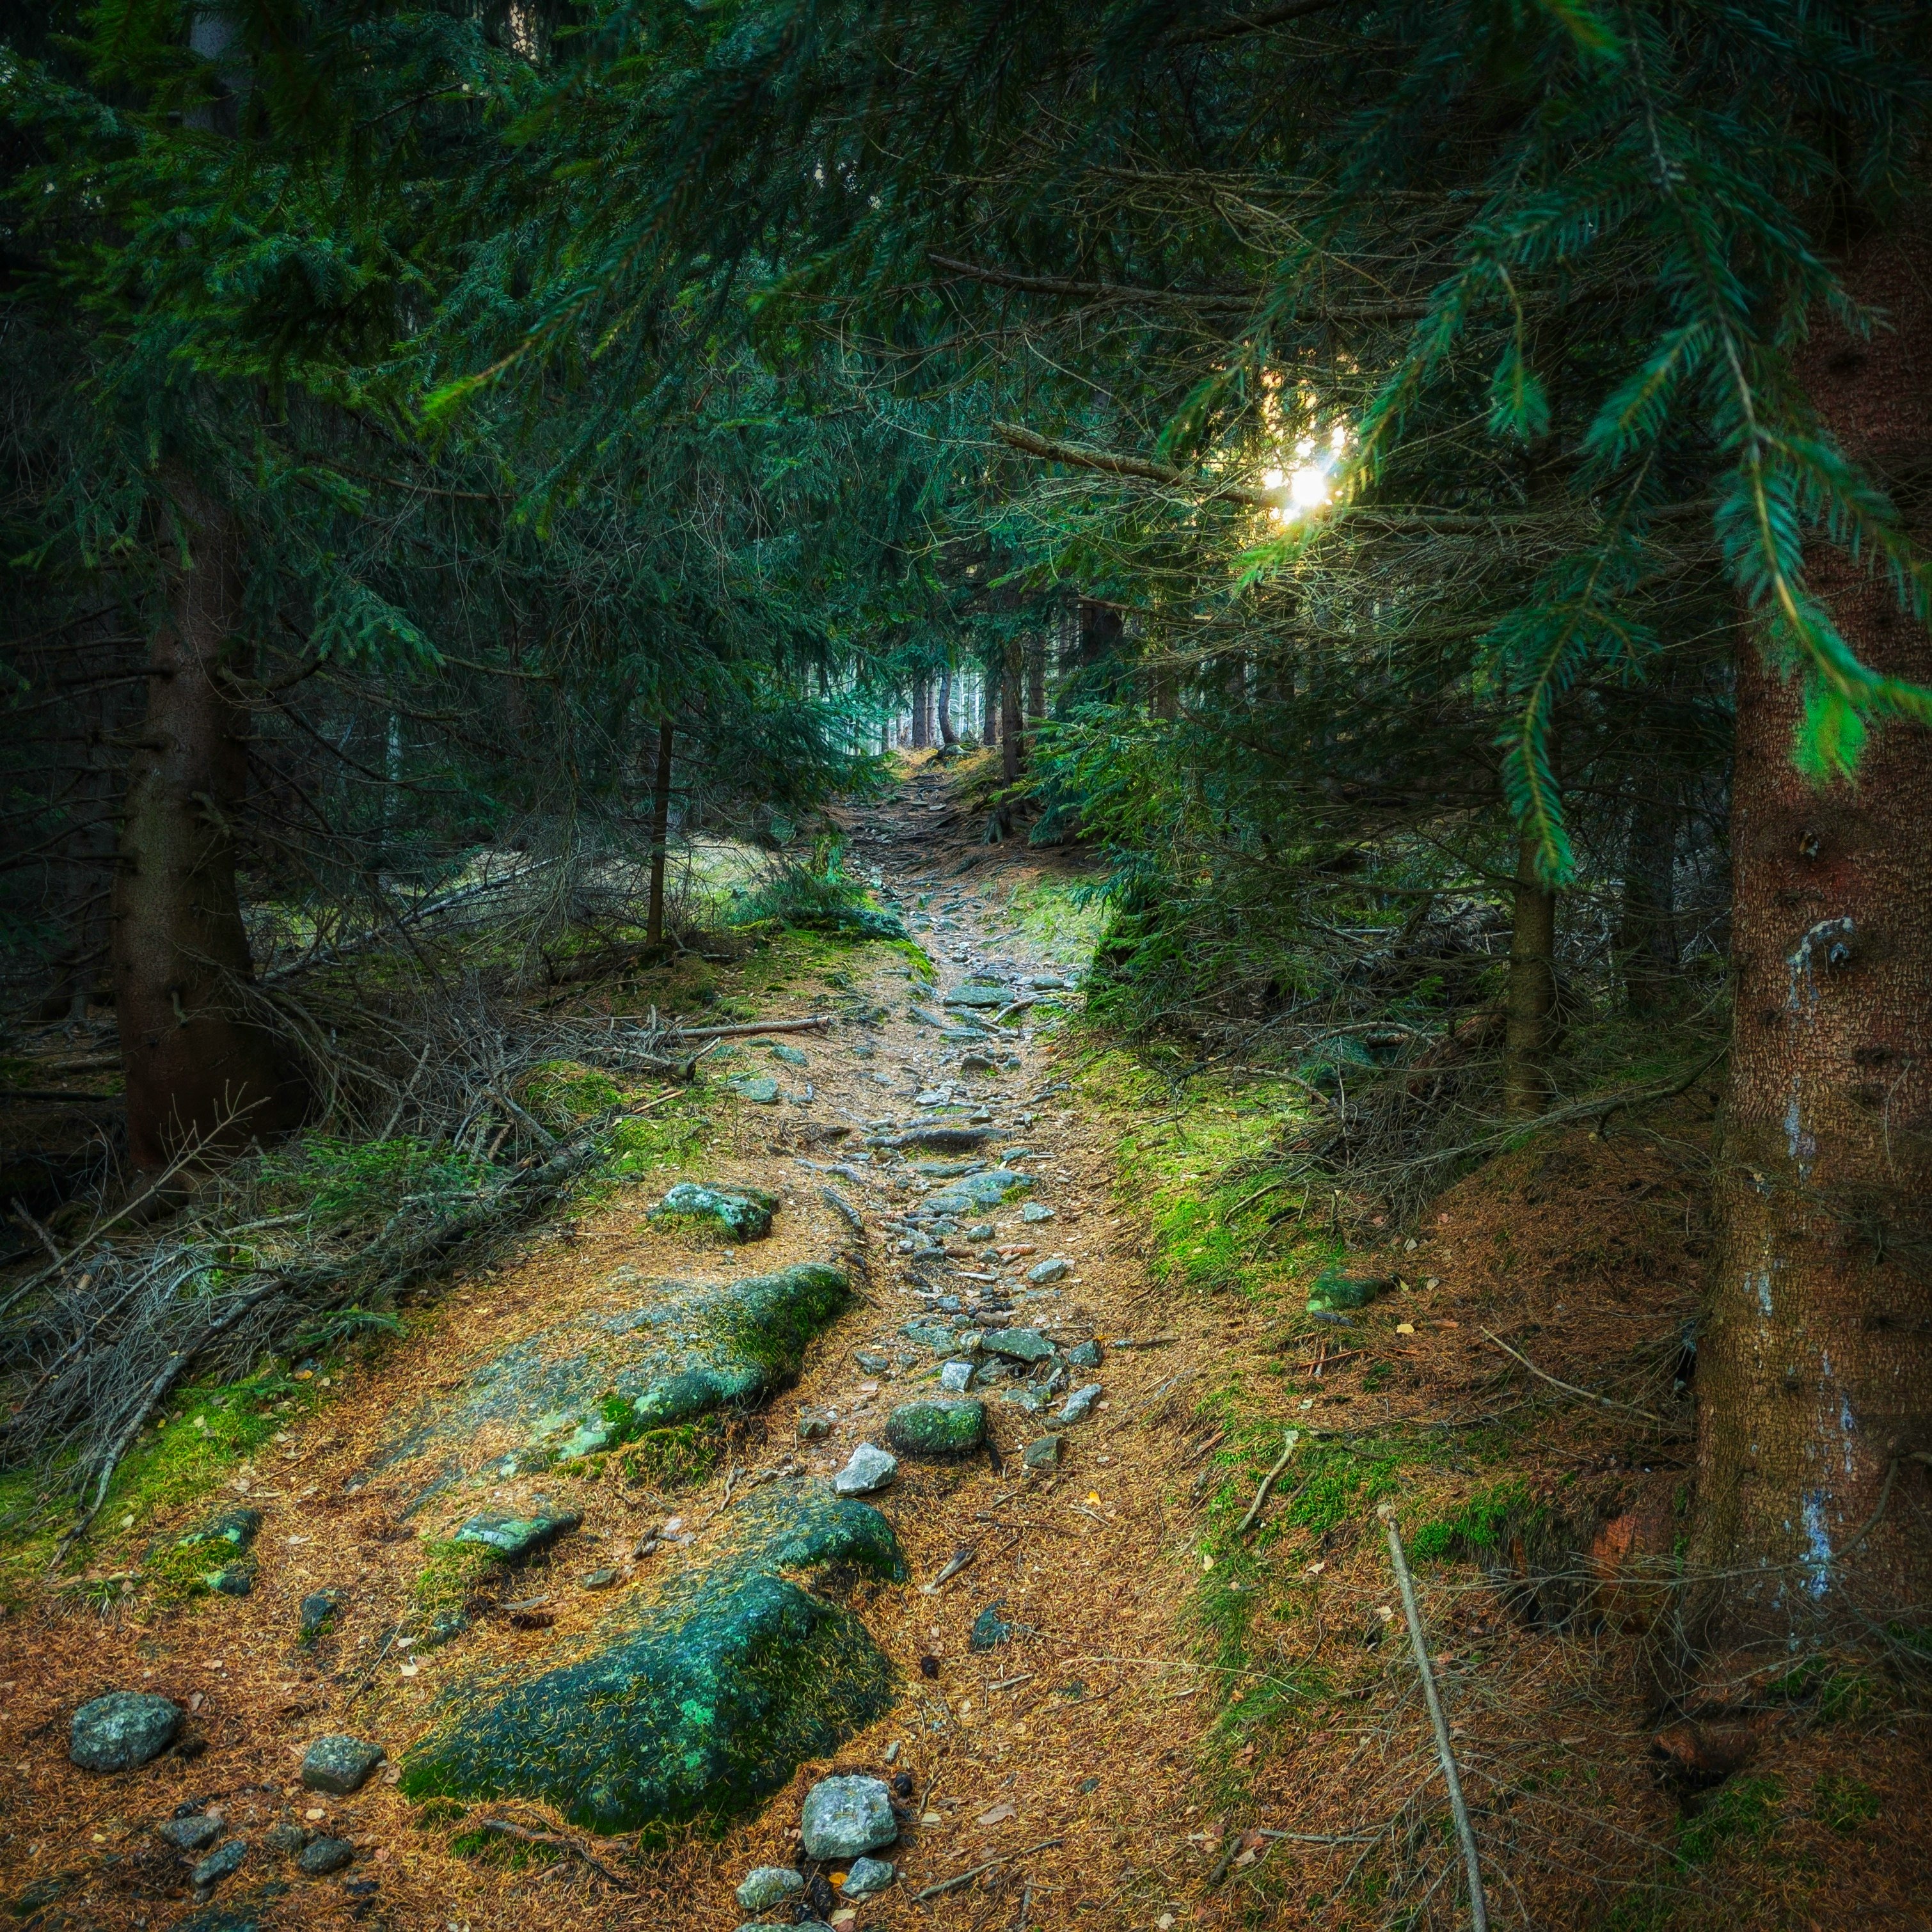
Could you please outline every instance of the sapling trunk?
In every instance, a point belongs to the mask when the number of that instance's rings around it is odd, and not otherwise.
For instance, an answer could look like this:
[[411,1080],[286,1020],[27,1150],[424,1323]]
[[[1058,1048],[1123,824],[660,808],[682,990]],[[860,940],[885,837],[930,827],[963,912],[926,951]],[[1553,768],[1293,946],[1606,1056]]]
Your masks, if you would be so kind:
[[675,727],[669,716],[660,721],[652,794],[646,944],[661,946],[664,940],[666,868]]
[[1543,1112],[1550,1095],[1549,1057],[1553,1041],[1556,1001],[1554,961],[1556,895],[1537,874],[1532,842],[1526,836],[1520,842],[1515,884],[1506,998],[1503,1087],[1504,1112],[1511,1118],[1531,1118]]

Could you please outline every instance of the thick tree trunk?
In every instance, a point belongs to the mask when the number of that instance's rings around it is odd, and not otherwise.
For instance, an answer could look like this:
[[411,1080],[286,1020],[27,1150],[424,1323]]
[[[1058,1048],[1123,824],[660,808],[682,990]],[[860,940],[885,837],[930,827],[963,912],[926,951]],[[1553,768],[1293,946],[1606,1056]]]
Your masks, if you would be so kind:
[[982,674],[982,742],[989,747],[998,744],[1000,736],[1000,680],[990,664]]
[[170,478],[175,531],[190,554],[176,580],[168,616],[151,644],[146,716],[129,766],[114,894],[112,952],[131,1160],[139,1171],[153,1172],[191,1146],[215,1149],[292,1123],[301,1097],[285,1072],[272,1036],[245,1012],[240,991],[253,969],[238,903],[232,826],[245,794],[248,714],[233,689],[229,658],[242,622],[240,544],[232,518],[182,478]]
[[912,694],[911,746],[915,750],[929,748],[931,742],[930,717],[931,708],[930,681],[922,677],[914,682]]
[[938,724],[942,746],[950,748],[956,745],[958,740],[952,716],[953,675],[950,664],[942,669],[938,683]]
[[1544,1111],[1550,1095],[1549,1056],[1553,1041],[1556,1001],[1554,958],[1556,894],[1536,877],[1532,843],[1526,837],[1520,844],[1514,893],[1505,1013],[1504,1076],[1504,1111],[1510,1118],[1531,1118]]
[[[1876,734],[1853,784],[1814,789],[1791,765],[1791,743],[1802,699],[1746,645],[1739,661],[1732,830],[1736,1001],[1724,1156],[1718,1168],[1720,1256],[1698,1362],[1699,1436],[1693,1574],[1711,1579],[1692,1604],[1690,1636],[1724,1657],[1755,1643],[1780,1652],[1817,1634],[1863,1634],[1932,1602],[1932,733],[1898,724]],[[1847,278],[1855,296],[1887,314],[1893,326],[1858,342],[1821,317],[1800,370],[1820,416],[1848,452],[1891,489],[1924,540],[1932,445],[1932,304],[1924,261],[1886,245],[1862,249]],[[1932,646],[1922,626],[1902,616],[1886,582],[1820,542],[1807,562],[1812,585],[1864,661],[1889,673],[1932,684]]]
[[662,944],[664,937],[665,881],[675,728],[668,716],[660,722],[652,794],[646,944],[654,946]]

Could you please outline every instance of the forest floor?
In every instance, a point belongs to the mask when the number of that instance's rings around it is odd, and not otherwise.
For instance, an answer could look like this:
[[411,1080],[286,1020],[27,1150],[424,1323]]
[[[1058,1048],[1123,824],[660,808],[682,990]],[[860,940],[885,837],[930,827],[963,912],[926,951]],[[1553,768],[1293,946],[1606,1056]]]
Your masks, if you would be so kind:
[[[1460,1871],[1376,1507],[1391,1502],[1405,1528],[1500,1924],[1640,1928],[1932,1924],[1932,1882],[1920,1848],[1927,1726],[1869,1672],[1818,1664],[1733,1732],[1663,1732],[1645,1665],[1657,1594],[1630,1552],[1669,1558],[1690,1461],[1681,1344],[1703,1262],[1700,1096],[1640,1132],[1552,1136],[1499,1157],[1445,1196],[1430,1228],[1346,1264],[1388,1289],[1342,1324],[1306,1315],[1309,1282],[1343,1253],[1316,1195],[1254,1192],[1258,1154],[1299,1109],[1288,1082],[1134,1058],[1035,1006],[1009,1016],[1004,1068],[962,1074],[939,1002],[976,972],[1015,985],[1084,968],[1076,858],[971,838],[940,763],[914,760],[890,800],[844,814],[854,850],[938,970],[936,985],[899,946],[772,947],[718,976],[729,1011],[837,1018],[794,1044],[776,1106],[724,1097],[717,1066],[642,1185],[609,1191],[415,1312],[404,1337],[342,1359],[246,1457],[208,1470],[218,1498],[265,1511],[253,1592],[161,1607],[110,1590],[20,1595],[0,1624],[0,1890],[21,1924],[50,1927],[734,1928],[734,1887],[752,1866],[794,1863],[803,1794],[830,1770],[912,1777],[893,1887],[830,1915],[850,1930],[1461,1925]],[[1103,1398],[1051,1469],[1023,1467],[1021,1450],[1050,1424],[988,1395],[997,1460],[902,1466],[880,1495],[911,1576],[852,1600],[905,1687],[895,1707],[736,1823],[651,1852],[568,1830],[527,1804],[490,1811],[558,1841],[479,1840],[380,1777],[349,1798],[303,1790],[296,1770],[310,1738],[352,1732],[402,1760],[454,1678],[487,1661],[532,1673],[610,1608],[586,1574],[615,1568],[619,1592],[658,1587],[667,1566],[700,1561],[736,1486],[785,1455],[829,1475],[913,1388],[902,1329],[930,1312],[934,1275],[898,1252],[892,1221],[918,1182],[830,1173],[862,1125],[908,1119],[932,1088],[1023,1136],[1040,1222],[999,1209],[1000,1256],[958,1256],[1063,1346],[1097,1340]],[[753,1418],[716,1474],[673,1494],[593,1474],[553,1476],[508,1499],[582,1513],[528,1579],[550,1623],[520,1630],[502,1617],[418,1659],[392,1640],[423,1566],[418,1530],[365,1475],[395,1425],[470,1364],[592,1304],[619,1268],[646,1279],[776,1268],[851,1249],[832,1184],[866,1222],[865,1298],[811,1345],[799,1381]],[[106,1778],[76,1771],[63,1748],[74,1708],[112,1688],[160,1689],[189,1708],[199,1750]],[[770,1240],[734,1252],[646,1219],[661,1186],[682,1176],[766,1187],[782,1202]],[[212,1807],[256,1850],[207,1905],[153,1827],[180,1807]],[[89,1574],[110,1581],[210,1502],[184,1490],[92,1550]],[[265,1848],[277,1823],[348,1839],[356,1859],[340,1878],[303,1880]],[[337,1629],[312,1651],[296,1641],[300,1600],[325,1586],[343,1594]],[[1530,1375],[1496,1338],[1625,1408],[1576,1398]],[[675,1515],[692,1540],[632,1561],[638,1538]],[[1296,1444],[1252,1528],[1238,1528],[1290,1430]],[[969,1639],[989,1610],[1007,1634],[985,1651]],[[1058,1256],[1071,1268],[1036,1290],[1024,1270]],[[800,1439],[804,1414],[834,1418],[829,1436]]]

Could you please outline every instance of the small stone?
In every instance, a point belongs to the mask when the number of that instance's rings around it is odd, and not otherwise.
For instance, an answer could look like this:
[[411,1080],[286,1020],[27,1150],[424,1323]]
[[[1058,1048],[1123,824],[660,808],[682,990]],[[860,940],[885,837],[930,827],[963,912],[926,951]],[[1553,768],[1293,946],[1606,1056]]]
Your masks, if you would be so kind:
[[562,1535],[579,1527],[583,1520],[580,1513],[566,1512],[555,1515],[541,1514],[529,1517],[495,1514],[479,1515],[466,1520],[454,1533],[454,1540],[482,1544],[500,1553],[511,1563],[519,1563],[542,1550]]
[[1011,1359],[1029,1363],[1050,1359],[1056,1352],[1051,1340],[1036,1330],[1018,1328],[987,1332],[983,1345],[988,1351]]
[[164,1696],[145,1692],[115,1691],[93,1700],[76,1711],[70,1726],[70,1757],[82,1769],[104,1773],[128,1771],[152,1761],[172,1741],[182,1720],[182,1708]]
[[964,1239],[970,1242],[979,1244],[988,1243],[994,1240],[996,1232],[994,1225],[989,1222],[979,1222],[968,1227],[964,1232]]
[[1036,1202],[1028,1202],[1023,1204],[1021,1212],[1022,1221],[1028,1223],[1040,1223],[1056,1218],[1056,1210],[1044,1204]]
[[204,1814],[168,1820],[158,1827],[158,1835],[179,1850],[184,1852],[200,1851],[214,1840],[223,1828],[220,1819]]
[[802,1892],[806,1884],[802,1876],[794,1868],[763,1865],[751,1870],[736,1888],[734,1897],[740,1909],[747,1912],[764,1912]]
[[620,1575],[617,1570],[608,1567],[597,1568],[585,1574],[582,1580],[582,1587],[587,1590],[596,1591],[608,1588],[617,1582]]
[[1064,1256],[1053,1256],[1037,1264],[1027,1271],[1027,1280],[1036,1285],[1042,1285],[1062,1278],[1071,1272],[1072,1263]]
[[302,1852],[297,1862],[299,1869],[306,1874],[317,1876],[329,1875],[343,1869],[352,1862],[356,1855],[354,1845],[345,1839],[325,1837],[317,1839]]
[[900,1454],[916,1456],[946,1457],[968,1454],[980,1447],[985,1437],[985,1405],[976,1400],[956,1399],[914,1402],[895,1408],[885,1427],[886,1440]]
[[760,1105],[776,1105],[779,1097],[779,1090],[776,1081],[768,1076],[742,1076],[729,1080],[726,1084],[738,1096],[750,1103]]
[[235,1872],[245,1860],[248,1848],[245,1840],[233,1838],[223,1844],[194,1867],[190,1880],[197,1887],[211,1886]]
[[334,1735],[316,1738],[309,1747],[302,1762],[302,1781],[308,1788],[345,1796],[358,1790],[386,1756],[382,1746],[346,1736]]
[[865,1775],[826,1778],[815,1784],[805,1800],[801,1823],[803,1849],[808,1857],[824,1860],[850,1860],[895,1840],[898,1833],[887,1786],[878,1779]]
[[1084,1369],[1099,1368],[1102,1364],[1102,1352],[1098,1341],[1089,1339],[1067,1352],[1066,1360],[1072,1366]]
[[1022,1464],[1029,1468],[1051,1469],[1057,1467],[1060,1460],[1062,1444],[1060,1436],[1049,1433],[1026,1444],[1022,1452]]
[[888,1485],[898,1474],[897,1458],[868,1442],[862,1442],[856,1446],[846,1466],[834,1477],[832,1487],[842,1496],[870,1494]]
[[950,1100],[950,1092],[944,1089],[929,1089],[922,1090],[915,1096],[915,1105],[921,1106],[937,1106],[946,1104]]
[[326,1630],[341,1607],[341,1594],[333,1589],[327,1589],[304,1596],[299,1606],[299,1640],[305,1644],[313,1643]]
[[802,1051],[787,1043],[767,1041],[765,1044],[766,1051],[776,1058],[788,1065],[803,1067],[809,1064],[809,1057]]
[[825,1414],[802,1411],[798,1417],[796,1426],[797,1435],[801,1440],[814,1440],[829,1436],[832,1427],[831,1419]]
[[983,1609],[976,1618],[968,1636],[968,1648],[974,1652],[986,1652],[1010,1640],[1013,1627],[998,1614],[1004,1603],[1001,1599]]
[[855,1352],[854,1360],[863,1373],[872,1376],[882,1376],[889,1372],[890,1366],[890,1359],[885,1356],[872,1352],[861,1351]]
[[975,1371],[975,1364],[969,1360],[952,1360],[943,1364],[940,1372],[940,1385],[943,1390],[952,1394],[964,1394],[970,1388]]
[[862,1856],[850,1866],[842,1896],[847,1900],[868,1896],[890,1887],[896,1876],[896,1868],[890,1862]]
[[310,1834],[304,1828],[286,1818],[274,1825],[264,1835],[262,1843],[268,1850],[279,1856],[290,1856],[301,1853],[310,1841]]
[[1102,1393],[1102,1384],[1094,1383],[1084,1385],[1072,1392],[1055,1420],[1060,1424],[1071,1424],[1084,1419]]

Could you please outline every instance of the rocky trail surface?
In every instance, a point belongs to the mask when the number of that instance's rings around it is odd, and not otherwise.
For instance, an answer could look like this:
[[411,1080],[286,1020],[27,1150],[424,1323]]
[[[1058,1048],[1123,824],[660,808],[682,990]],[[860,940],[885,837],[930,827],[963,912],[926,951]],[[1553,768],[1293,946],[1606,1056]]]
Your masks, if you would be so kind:
[[850,952],[848,997],[830,1014],[780,1000],[767,1016],[825,1023],[734,1042],[706,1062],[715,1131],[676,1188],[645,1181],[448,1294],[172,1533],[200,1593],[170,1617],[7,1622],[0,1670],[20,1790],[4,1821],[12,1909],[30,1924],[506,1926],[1150,1926],[1172,1924],[1202,1864],[1187,1771],[1205,1699],[1178,1623],[1186,1532],[1164,1516],[1201,1339],[1150,1295],[1104,1126],[1078,1112],[1052,1016],[1082,970],[1012,922],[1012,892],[1053,862],[1008,847],[961,844],[937,764],[848,823],[856,856],[938,965],[936,980],[884,944]]

